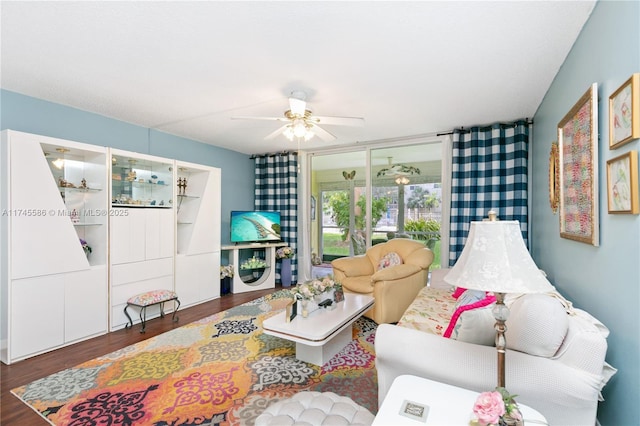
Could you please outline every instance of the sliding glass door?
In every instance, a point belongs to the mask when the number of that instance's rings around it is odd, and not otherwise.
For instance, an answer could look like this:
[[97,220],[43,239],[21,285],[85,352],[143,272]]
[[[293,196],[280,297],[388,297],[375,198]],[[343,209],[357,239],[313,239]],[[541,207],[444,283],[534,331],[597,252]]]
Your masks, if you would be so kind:
[[366,157],[364,151],[350,153],[315,155],[311,158],[312,215],[311,232],[311,251],[318,254],[317,258],[327,263],[336,258],[362,253],[367,244],[364,235],[364,218],[366,213],[365,184],[365,167]]
[[415,145],[387,148],[371,149],[371,183],[373,203],[372,210],[375,216],[376,211],[383,211],[383,215],[372,230],[372,244],[394,238],[408,238],[421,241],[436,254],[432,268],[440,268],[440,249],[442,214],[442,166],[441,157],[442,145],[438,142]]
[[365,148],[357,151],[325,154],[321,153],[310,154],[311,184],[311,227],[310,246],[316,263],[328,263],[335,258],[363,254],[368,247],[395,238],[409,238],[421,241],[436,253],[433,269],[440,267],[440,232],[442,216],[441,152],[442,148],[439,140],[408,145],[379,148]]

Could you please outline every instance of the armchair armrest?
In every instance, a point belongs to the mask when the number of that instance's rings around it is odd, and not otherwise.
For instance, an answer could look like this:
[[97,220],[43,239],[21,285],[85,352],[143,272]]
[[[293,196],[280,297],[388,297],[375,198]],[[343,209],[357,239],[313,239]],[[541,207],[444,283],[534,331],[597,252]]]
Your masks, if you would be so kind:
[[401,264],[398,265],[382,269],[374,273],[371,277],[371,281],[374,283],[378,281],[390,281],[407,278],[408,277],[415,274],[421,270],[420,266],[408,264]]
[[359,255],[361,256],[339,258],[332,261],[332,267],[336,270],[342,273],[346,277],[350,277],[368,275],[372,275],[374,272],[373,266],[367,255]]

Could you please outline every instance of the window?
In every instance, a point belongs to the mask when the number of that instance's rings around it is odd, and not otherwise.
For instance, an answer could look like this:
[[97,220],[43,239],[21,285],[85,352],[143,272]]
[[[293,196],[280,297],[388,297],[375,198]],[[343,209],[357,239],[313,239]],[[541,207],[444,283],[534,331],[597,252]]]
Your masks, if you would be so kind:
[[[312,252],[316,253],[325,262],[330,262],[333,258],[364,253],[367,247],[386,241],[391,238],[403,237],[419,240],[432,249],[436,255],[432,268],[440,268],[440,229],[442,221],[442,166],[441,155],[442,143],[438,140],[415,144],[380,148],[368,148],[357,151],[327,154],[319,153],[311,154],[311,194],[317,200],[316,219],[312,218],[310,243]],[[370,192],[371,200],[366,199]],[[367,166],[370,171],[367,177]]]

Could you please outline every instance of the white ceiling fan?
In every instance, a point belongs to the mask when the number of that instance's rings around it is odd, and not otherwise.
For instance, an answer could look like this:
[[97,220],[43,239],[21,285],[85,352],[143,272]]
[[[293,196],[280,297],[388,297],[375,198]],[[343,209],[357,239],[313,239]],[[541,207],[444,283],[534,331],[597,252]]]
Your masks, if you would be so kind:
[[353,126],[360,127],[364,125],[364,118],[356,117],[342,117],[320,116],[314,115],[311,110],[307,109],[306,98],[306,94],[302,91],[293,91],[289,98],[289,109],[284,112],[283,117],[232,117],[232,119],[240,119],[263,120],[286,122],[283,126],[266,136],[264,140],[270,140],[282,134],[290,140],[309,140],[315,135],[326,142],[335,140],[337,137],[319,125]]

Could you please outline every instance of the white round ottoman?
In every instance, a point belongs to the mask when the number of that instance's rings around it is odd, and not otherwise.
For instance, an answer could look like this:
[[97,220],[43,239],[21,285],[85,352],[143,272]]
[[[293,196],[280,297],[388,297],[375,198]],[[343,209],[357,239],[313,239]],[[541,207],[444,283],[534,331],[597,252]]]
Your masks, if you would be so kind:
[[261,415],[256,418],[255,426],[276,426],[295,425],[299,426],[342,425],[360,425],[367,426],[372,424],[374,416],[369,410],[355,403],[352,399],[338,395],[332,392],[303,391],[289,398],[277,402],[269,406]]

